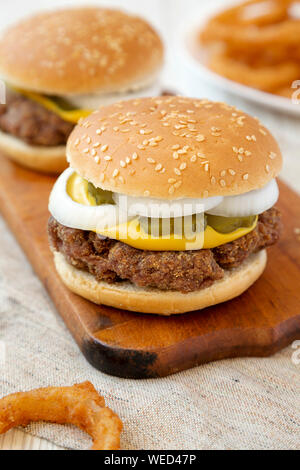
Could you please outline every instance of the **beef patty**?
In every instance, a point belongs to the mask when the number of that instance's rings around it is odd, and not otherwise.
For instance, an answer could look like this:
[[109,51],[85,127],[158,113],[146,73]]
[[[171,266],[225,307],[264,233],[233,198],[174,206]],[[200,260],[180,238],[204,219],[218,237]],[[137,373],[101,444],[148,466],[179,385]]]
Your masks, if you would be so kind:
[[37,146],[54,146],[65,145],[70,134],[74,128],[74,124],[65,121],[56,114],[48,110],[38,103],[31,100],[19,94],[9,92],[7,95],[7,103],[4,105],[0,105],[0,128],[1,130],[18,138],[30,145]]
[[121,242],[110,239],[101,239],[96,233],[92,232],[68,228],[60,224],[52,217],[49,220],[48,228],[50,244],[53,249],[63,254],[68,262],[77,269],[81,269],[90,273],[99,281],[114,283],[128,280],[139,287],[156,287],[162,290],[174,290],[188,293],[211,285],[215,280],[222,279],[225,270],[238,266],[250,255],[273,244],[278,240],[281,229],[280,213],[275,207],[260,215],[256,228],[251,232],[237,240],[210,250],[206,249],[191,251],[147,251],[136,249]]
[[[75,125],[65,121],[56,114],[48,110],[38,103],[31,100],[20,94],[9,91],[7,94],[7,102],[4,106],[0,104],[0,128],[1,130],[18,138],[30,145],[37,146],[54,146],[65,145],[69,136]],[[172,92],[164,91],[161,96],[169,95],[173,95]]]

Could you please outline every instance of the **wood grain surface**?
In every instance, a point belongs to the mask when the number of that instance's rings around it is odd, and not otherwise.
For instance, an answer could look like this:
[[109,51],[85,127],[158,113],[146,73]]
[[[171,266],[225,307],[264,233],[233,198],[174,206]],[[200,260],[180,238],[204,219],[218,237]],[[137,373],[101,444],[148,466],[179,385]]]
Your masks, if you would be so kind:
[[73,294],[62,284],[55,271],[46,233],[48,214],[47,207],[49,194],[54,182],[54,178],[27,171],[0,156],[0,209],[10,227],[51,296],[58,310],[86,358],[94,367],[108,374],[130,378],[146,378],[164,376],[207,362],[231,357],[271,355],[298,337],[300,330],[300,240],[296,228],[300,227],[300,197],[280,182],[281,195],[279,205],[282,211],[285,228],[284,234],[279,244],[269,250],[269,261],[266,271],[253,287],[241,296],[229,302],[197,312],[171,317],[138,314],[95,305]]

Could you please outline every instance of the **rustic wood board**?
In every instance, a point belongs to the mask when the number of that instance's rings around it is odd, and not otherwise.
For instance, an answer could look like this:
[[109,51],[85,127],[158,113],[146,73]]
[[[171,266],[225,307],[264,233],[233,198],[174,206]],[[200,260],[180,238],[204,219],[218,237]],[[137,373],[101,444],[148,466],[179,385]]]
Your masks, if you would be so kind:
[[250,356],[268,356],[286,346],[300,336],[300,240],[294,229],[300,226],[300,197],[281,182],[281,193],[279,205],[282,211],[285,228],[284,234],[279,244],[269,250],[269,263],[264,275],[248,291],[238,298],[226,303],[200,311],[171,317],[138,314],[95,305],[71,293],[64,286],[56,274],[48,245],[46,229],[48,216],[47,206],[49,194],[55,178],[29,172],[0,156],[0,209],[35,270],[49,292],[58,310],[86,358],[94,367],[108,374],[130,378],[147,378],[164,376],[205,363],[226,358]]

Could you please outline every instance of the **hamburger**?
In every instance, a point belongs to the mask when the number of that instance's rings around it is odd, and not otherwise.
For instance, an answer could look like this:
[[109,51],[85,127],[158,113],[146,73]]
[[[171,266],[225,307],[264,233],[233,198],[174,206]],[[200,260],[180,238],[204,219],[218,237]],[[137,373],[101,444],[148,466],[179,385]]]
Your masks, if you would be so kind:
[[91,7],[85,8],[61,10],[39,14],[23,21],[4,32],[0,40],[0,76],[7,85],[7,105],[0,105],[0,149],[17,162],[32,169],[47,172],[57,173],[66,168],[65,147],[68,138],[79,118],[87,116],[100,105],[112,103],[121,99],[160,94],[161,88],[158,77],[163,61],[163,45],[158,35],[146,21],[116,10]]
[[278,198],[278,187],[275,179],[282,166],[281,152],[272,135],[258,120],[227,104],[174,96],[130,100],[103,107],[81,121],[71,134],[67,146],[67,157],[70,167],[58,179],[51,193],[49,207],[51,215],[48,227],[50,244],[54,255],[56,269],[62,280],[73,292],[96,303],[139,312],[167,315],[202,309],[239,296],[257,280],[265,269],[267,259],[266,248],[278,241],[281,228],[280,214],[275,205]]

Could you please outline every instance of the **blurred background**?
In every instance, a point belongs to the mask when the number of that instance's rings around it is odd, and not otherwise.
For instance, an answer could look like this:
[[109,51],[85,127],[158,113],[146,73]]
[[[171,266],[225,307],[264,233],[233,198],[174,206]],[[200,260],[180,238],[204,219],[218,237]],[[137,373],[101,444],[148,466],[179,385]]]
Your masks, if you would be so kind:
[[205,80],[198,79],[197,75],[191,80],[191,70],[187,68],[182,53],[185,33],[197,24],[198,20],[200,25],[212,12],[240,2],[232,0],[214,0],[210,2],[202,0],[86,0],[30,0],[1,0],[0,30],[21,18],[30,15],[36,11],[82,5],[100,5],[125,9],[147,19],[160,33],[165,43],[166,49],[166,62],[163,76],[163,80],[167,86],[171,86],[183,94],[226,101],[260,118],[266,126],[270,128],[278,140],[285,157],[285,163],[282,176],[294,189],[300,191],[300,148],[299,144],[300,128],[300,104],[294,105],[299,107],[298,116],[269,107],[264,103],[259,104],[218,88],[215,84]]

